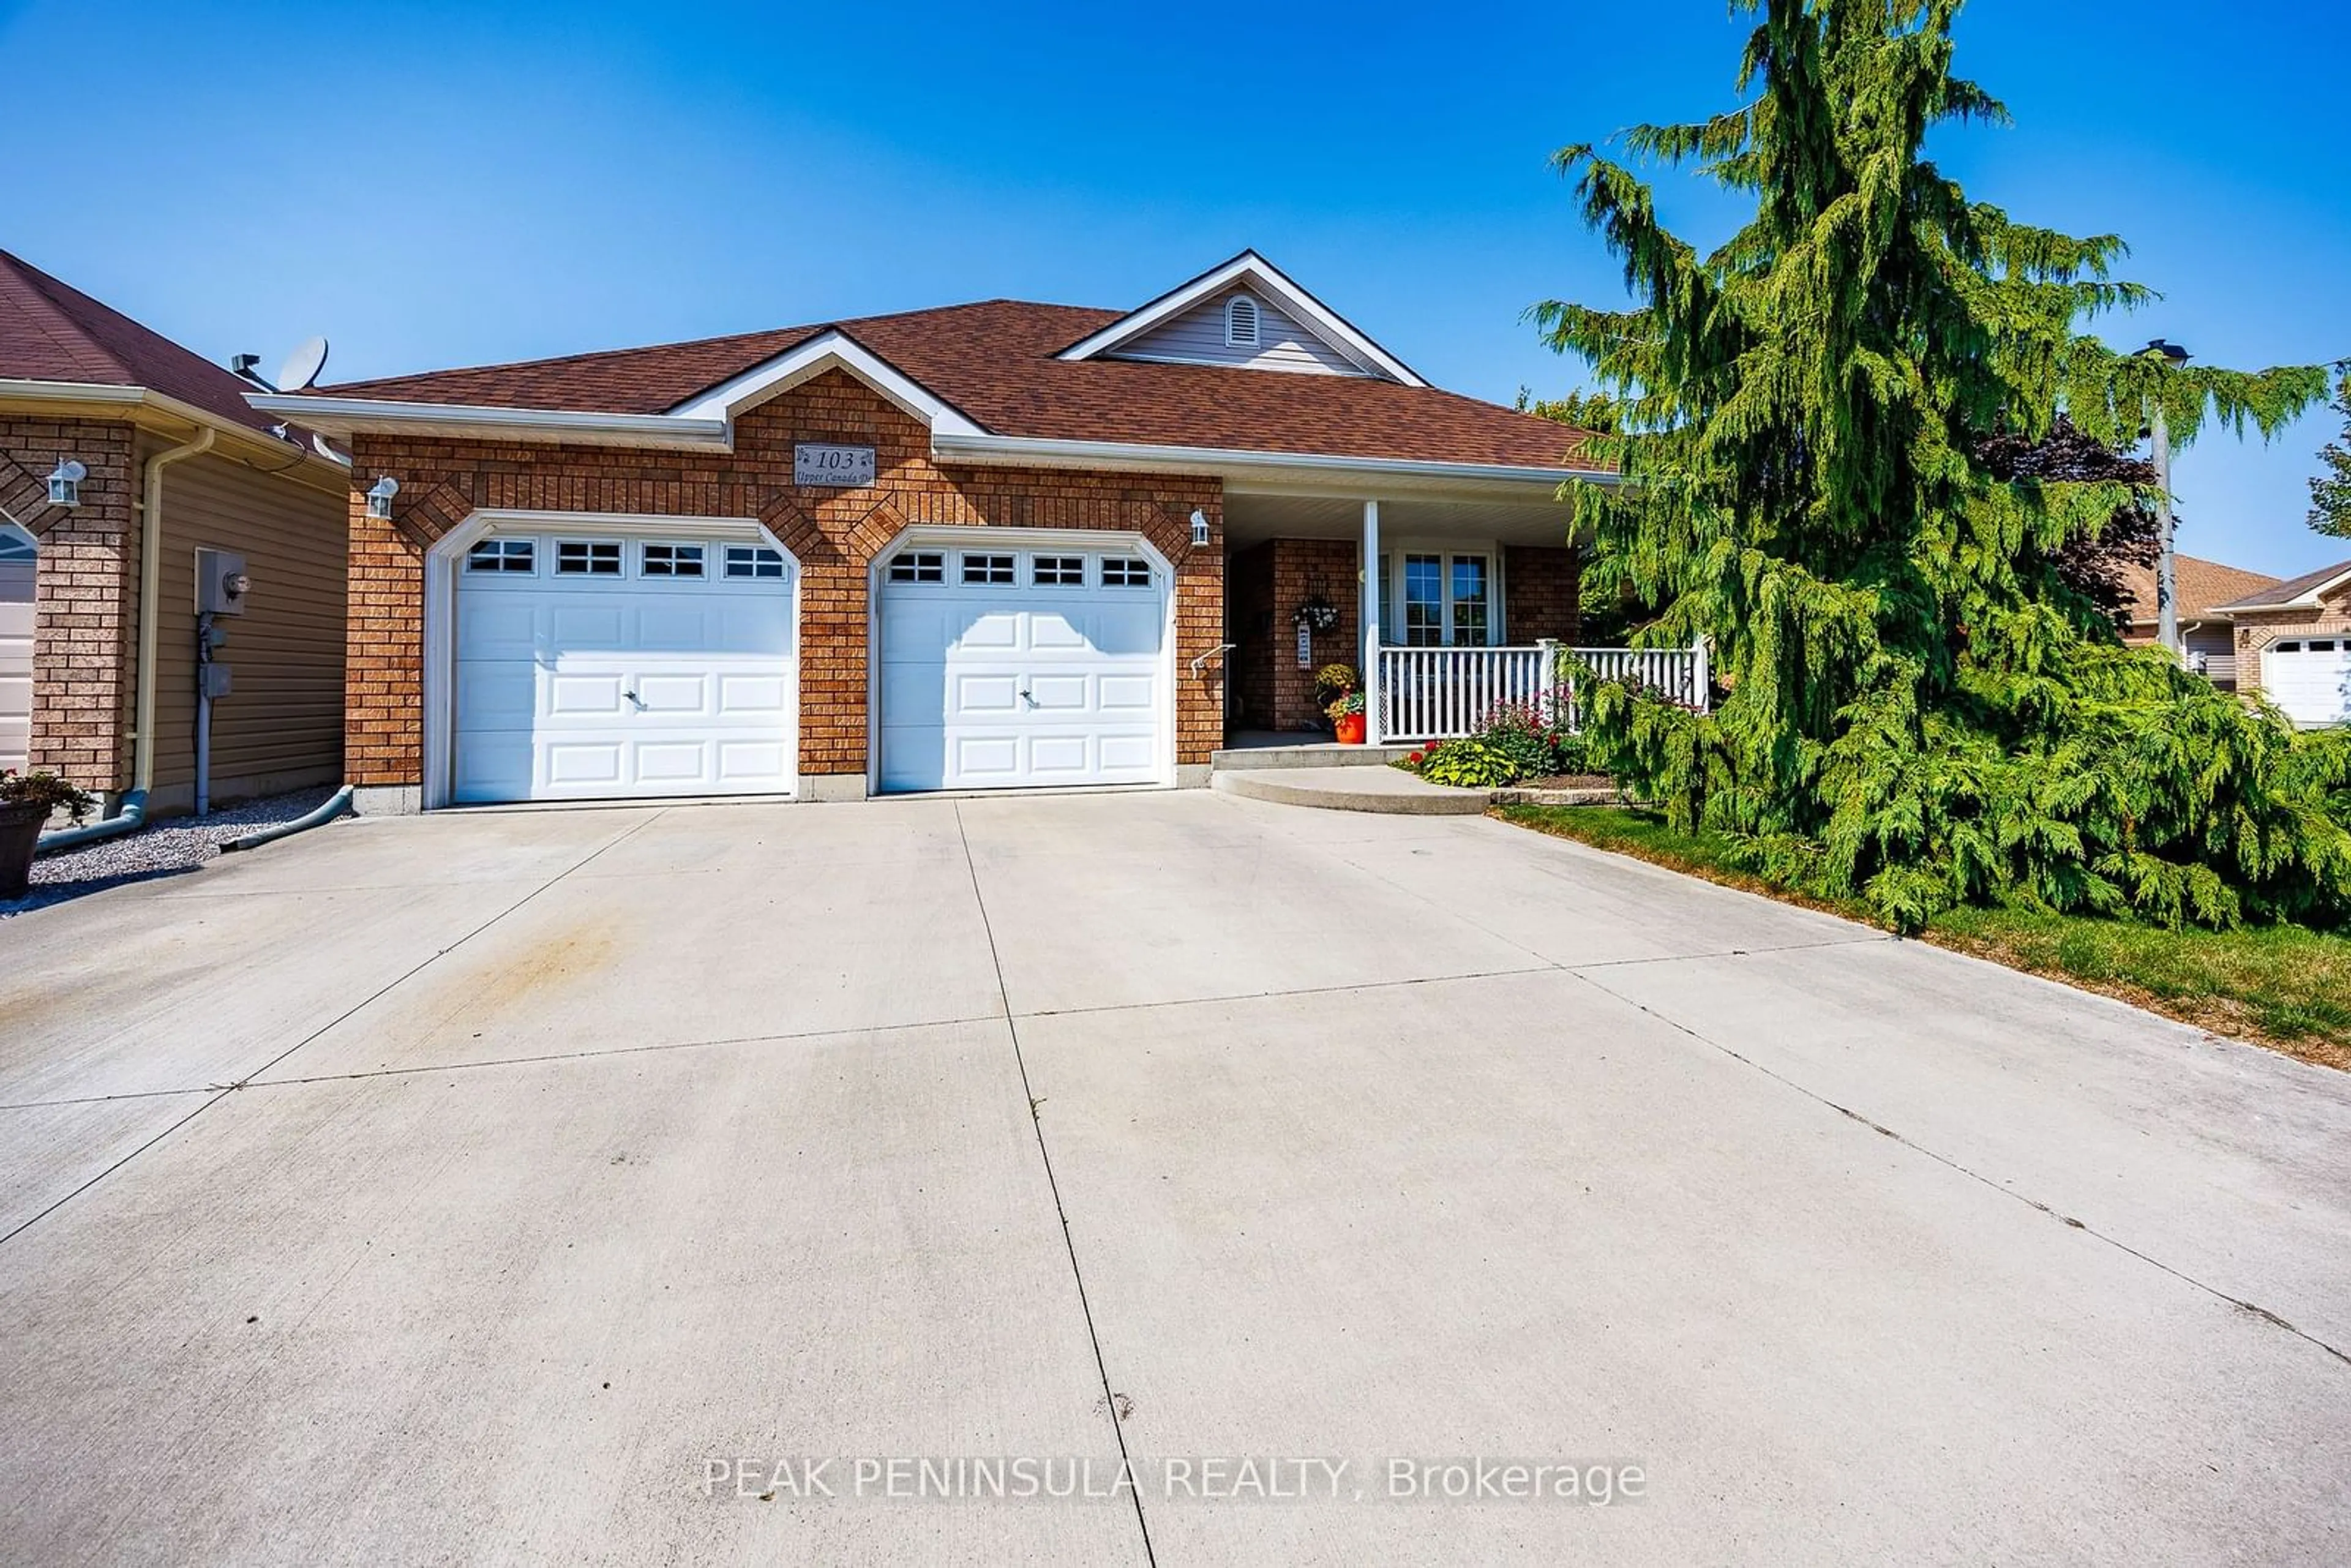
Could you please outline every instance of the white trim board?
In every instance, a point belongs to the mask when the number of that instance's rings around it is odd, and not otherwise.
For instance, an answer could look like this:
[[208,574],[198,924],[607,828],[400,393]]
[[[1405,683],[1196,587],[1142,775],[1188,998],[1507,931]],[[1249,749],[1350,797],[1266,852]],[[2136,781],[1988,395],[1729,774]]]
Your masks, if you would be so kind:
[[729,425],[739,413],[831,370],[841,369],[855,376],[913,417],[926,423],[935,434],[977,434],[983,429],[950,404],[838,329],[831,329],[673,408],[666,417],[688,420],[722,420]]

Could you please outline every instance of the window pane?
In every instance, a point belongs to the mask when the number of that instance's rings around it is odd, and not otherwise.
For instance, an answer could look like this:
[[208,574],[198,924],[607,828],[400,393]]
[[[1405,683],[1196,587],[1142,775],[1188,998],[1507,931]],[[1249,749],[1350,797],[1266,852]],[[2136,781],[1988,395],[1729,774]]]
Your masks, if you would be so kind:
[[1043,556],[1033,558],[1033,581],[1039,585],[1082,585],[1085,579],[1083,556]]
[[944,580],[944,556],[942,552],[915,551],[903,554],[891,562],[889,580],[895,582],[941,583]]
[[1102,581],[1104,586],[1147,587],[1151,581],[1151,564],[1145,559],[1138,558],[1110,557],[1102,561]]
[[648,544],[643,547],[642,570],[646,577],[699,578],[704,574],[704,547],[693,545]]
[[486,539],[472,548],[467,556],[466,570],[470,572],[509,572],[530,573],[534,569],[535,541],[528,538]]
[[1404,562],[1404,640],[1408,646],[1439,646],[1444,643],[1443,589],[1443,562],[1438,556],[1406,554]]
[[779,552],[762,547],[728,546],[725,555],[725,575],[731,579],[780,579],[783,575],[783,560]]
[[1488,564],[1484,557],[1457,556],[1451,559],[1453,612],[1453,644],[1458,646],[1484,645],[1488,642],[1489,614],[1488,593]]
[[1016,581],[1016,558],[1010,554],[994,555],[967,554],[961,558],[961,580],[967,584],[997,584],[1010,585]]
[[622,567],[620,542],[564,540],[558,542],[557,571],[560,574],[620,575]]

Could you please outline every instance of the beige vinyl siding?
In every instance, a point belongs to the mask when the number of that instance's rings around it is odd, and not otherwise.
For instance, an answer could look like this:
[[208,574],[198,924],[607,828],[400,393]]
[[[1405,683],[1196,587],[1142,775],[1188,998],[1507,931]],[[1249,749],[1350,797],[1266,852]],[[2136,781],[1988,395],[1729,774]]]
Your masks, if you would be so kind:
[[[1173,361],[1307,373],[1364,376],[1373,372],[1252,290],[1236,287],[1205,301],[1120,348],[1113,357]],[[1226,341],[1226,302],[1238,293],[1249,293],[1259,306],[1259,344],[1252,348],[1228,346]]]
[[211,789],[214,804],[341,779],[347,516],[345,497],[289,477],[268,476],[232,457],[208,454],[165,467],[157,657],[155,811],[186,810],[193,802],[196,661],[194,557],[199,547],[242,554],[253,583],[246,612],[222,619],[229,636],[218,657],[232,667],[233,693],[214,705]]

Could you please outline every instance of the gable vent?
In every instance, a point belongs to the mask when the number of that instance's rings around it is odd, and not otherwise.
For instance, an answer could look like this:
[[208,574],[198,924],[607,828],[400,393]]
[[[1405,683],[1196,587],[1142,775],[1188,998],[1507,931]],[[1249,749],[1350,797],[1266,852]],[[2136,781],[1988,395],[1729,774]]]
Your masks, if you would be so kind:
[[1259,347],[1260,313],[1258,303],[1249,296],[1238,295],[1228,301],[1226,308],[1226,342],[1228,346],[1252,348]]

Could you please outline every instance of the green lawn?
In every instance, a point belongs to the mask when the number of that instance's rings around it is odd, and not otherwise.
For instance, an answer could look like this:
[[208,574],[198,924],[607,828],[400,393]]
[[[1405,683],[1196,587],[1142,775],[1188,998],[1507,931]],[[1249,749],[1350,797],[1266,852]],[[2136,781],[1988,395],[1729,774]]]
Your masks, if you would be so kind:
[[[2288,926],[2252,928],[2231,932],[2174,931],[2128,921],[1966,907],[1937,917],[1923,939],[2115,997],[2218,1033],[2255,1041],[2337,1069],[2351,1069],[2351,938]],[[1518,825],[1633,856],[1722,883],[1866,920],[1865,910],[1793,894],[1731,866],[1719,840],[1675,834],[1656,815],[1633,810],[1523,806],[1500,808],[1498,815]]]

